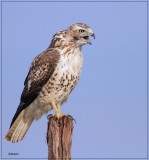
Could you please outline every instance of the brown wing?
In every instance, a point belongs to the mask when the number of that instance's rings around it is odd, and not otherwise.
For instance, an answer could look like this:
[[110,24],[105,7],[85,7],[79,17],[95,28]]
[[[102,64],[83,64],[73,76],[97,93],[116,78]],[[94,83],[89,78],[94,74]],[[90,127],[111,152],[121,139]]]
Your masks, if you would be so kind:
[[56,66],[59,61],[60,55],[58,51],[54,49],[47,49],[46,51],[40,54],[34,59],[32,63],[28,74],[25,80],[24,85],[25,85],[21,96],[20,103],[14,116],[11,123],[10,127],[11,127],[13,123],[22,110],[26,108],[29,105],[36,99],[45,83],[49,80]]

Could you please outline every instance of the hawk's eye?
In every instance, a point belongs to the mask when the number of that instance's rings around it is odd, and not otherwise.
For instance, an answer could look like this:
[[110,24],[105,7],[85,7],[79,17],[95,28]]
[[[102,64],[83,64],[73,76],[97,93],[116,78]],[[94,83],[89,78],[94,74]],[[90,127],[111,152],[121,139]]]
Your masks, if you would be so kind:
[[81,33],[85,32],[85,30],[80,29],[79,32]]

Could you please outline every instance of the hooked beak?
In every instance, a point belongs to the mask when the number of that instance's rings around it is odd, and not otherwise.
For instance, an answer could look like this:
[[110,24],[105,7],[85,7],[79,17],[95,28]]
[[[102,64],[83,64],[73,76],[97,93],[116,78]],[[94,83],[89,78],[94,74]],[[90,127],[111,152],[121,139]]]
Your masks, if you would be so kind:
[[95,39],[95,35],[94,32],[91,36]]
[[[89,35],[92,36],[95,40],[95,34],[93,33]],[[91,45],[92,44],[90,40],[88,39],[87,43]]]

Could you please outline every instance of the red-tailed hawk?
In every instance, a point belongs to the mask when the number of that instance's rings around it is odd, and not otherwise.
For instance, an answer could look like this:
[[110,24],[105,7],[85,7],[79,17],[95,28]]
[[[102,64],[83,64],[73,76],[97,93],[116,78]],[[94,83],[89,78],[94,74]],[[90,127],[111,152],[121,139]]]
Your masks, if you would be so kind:
[[57,116],[59,117],[63,116],[59,106],[64,103],[67,99],[72,90],[73,90],[79,79],[82,66],[82,58],[81,47],[86,44],[91,44],[90,39],[89,41],[89,36],[93,36],[95,39],[95,36],[92,30],[88,25],[81,23],[77,23],[72,25],[67,29],[59,32],[54,35],[51,42],[50,46],[43,52],[36,57],[35,58],[32,63],[29,71],[24,83],[24,88],[20,99],[20,103],[14,116],[11,123],[10,128],[5,138],[5,139],[14,143],[15,142],[21,141],[29,128],[33,121],[38,119],[44,114],[53,109],[55,110]]

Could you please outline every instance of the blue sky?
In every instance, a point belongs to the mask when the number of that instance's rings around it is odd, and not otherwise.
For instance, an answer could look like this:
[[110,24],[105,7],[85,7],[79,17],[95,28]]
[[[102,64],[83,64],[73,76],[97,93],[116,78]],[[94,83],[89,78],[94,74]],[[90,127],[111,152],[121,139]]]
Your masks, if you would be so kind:
[[[38,121],[33,123],[25,137],[20,143],[12,144],[3,140],[5,135],[8,130],[11,120],[17,108],[22,90],[24,81],[31,63],[34,57],[46,49],[50,43],[52,35],[58,31],[65,29],[75,22],[82,22],[88,24],[94,31],[96,35],[96,39],[92,41],[92,45],[87,45],[83,47],[83,51],[84,63],[81,78],[77,86],[70,96],[67,103],[62,106],[63,113],[72,115],[76,121],[74,125],[72,151],[72,158],[147,158],[147,2],[3,2],[2,9],[2,77],[3,84],[2,89],[2,158],[47,158],[46,132],[47,128],[47,119],[45,115]],[[10,156],[9,153],[19,153],[19,156]]]

